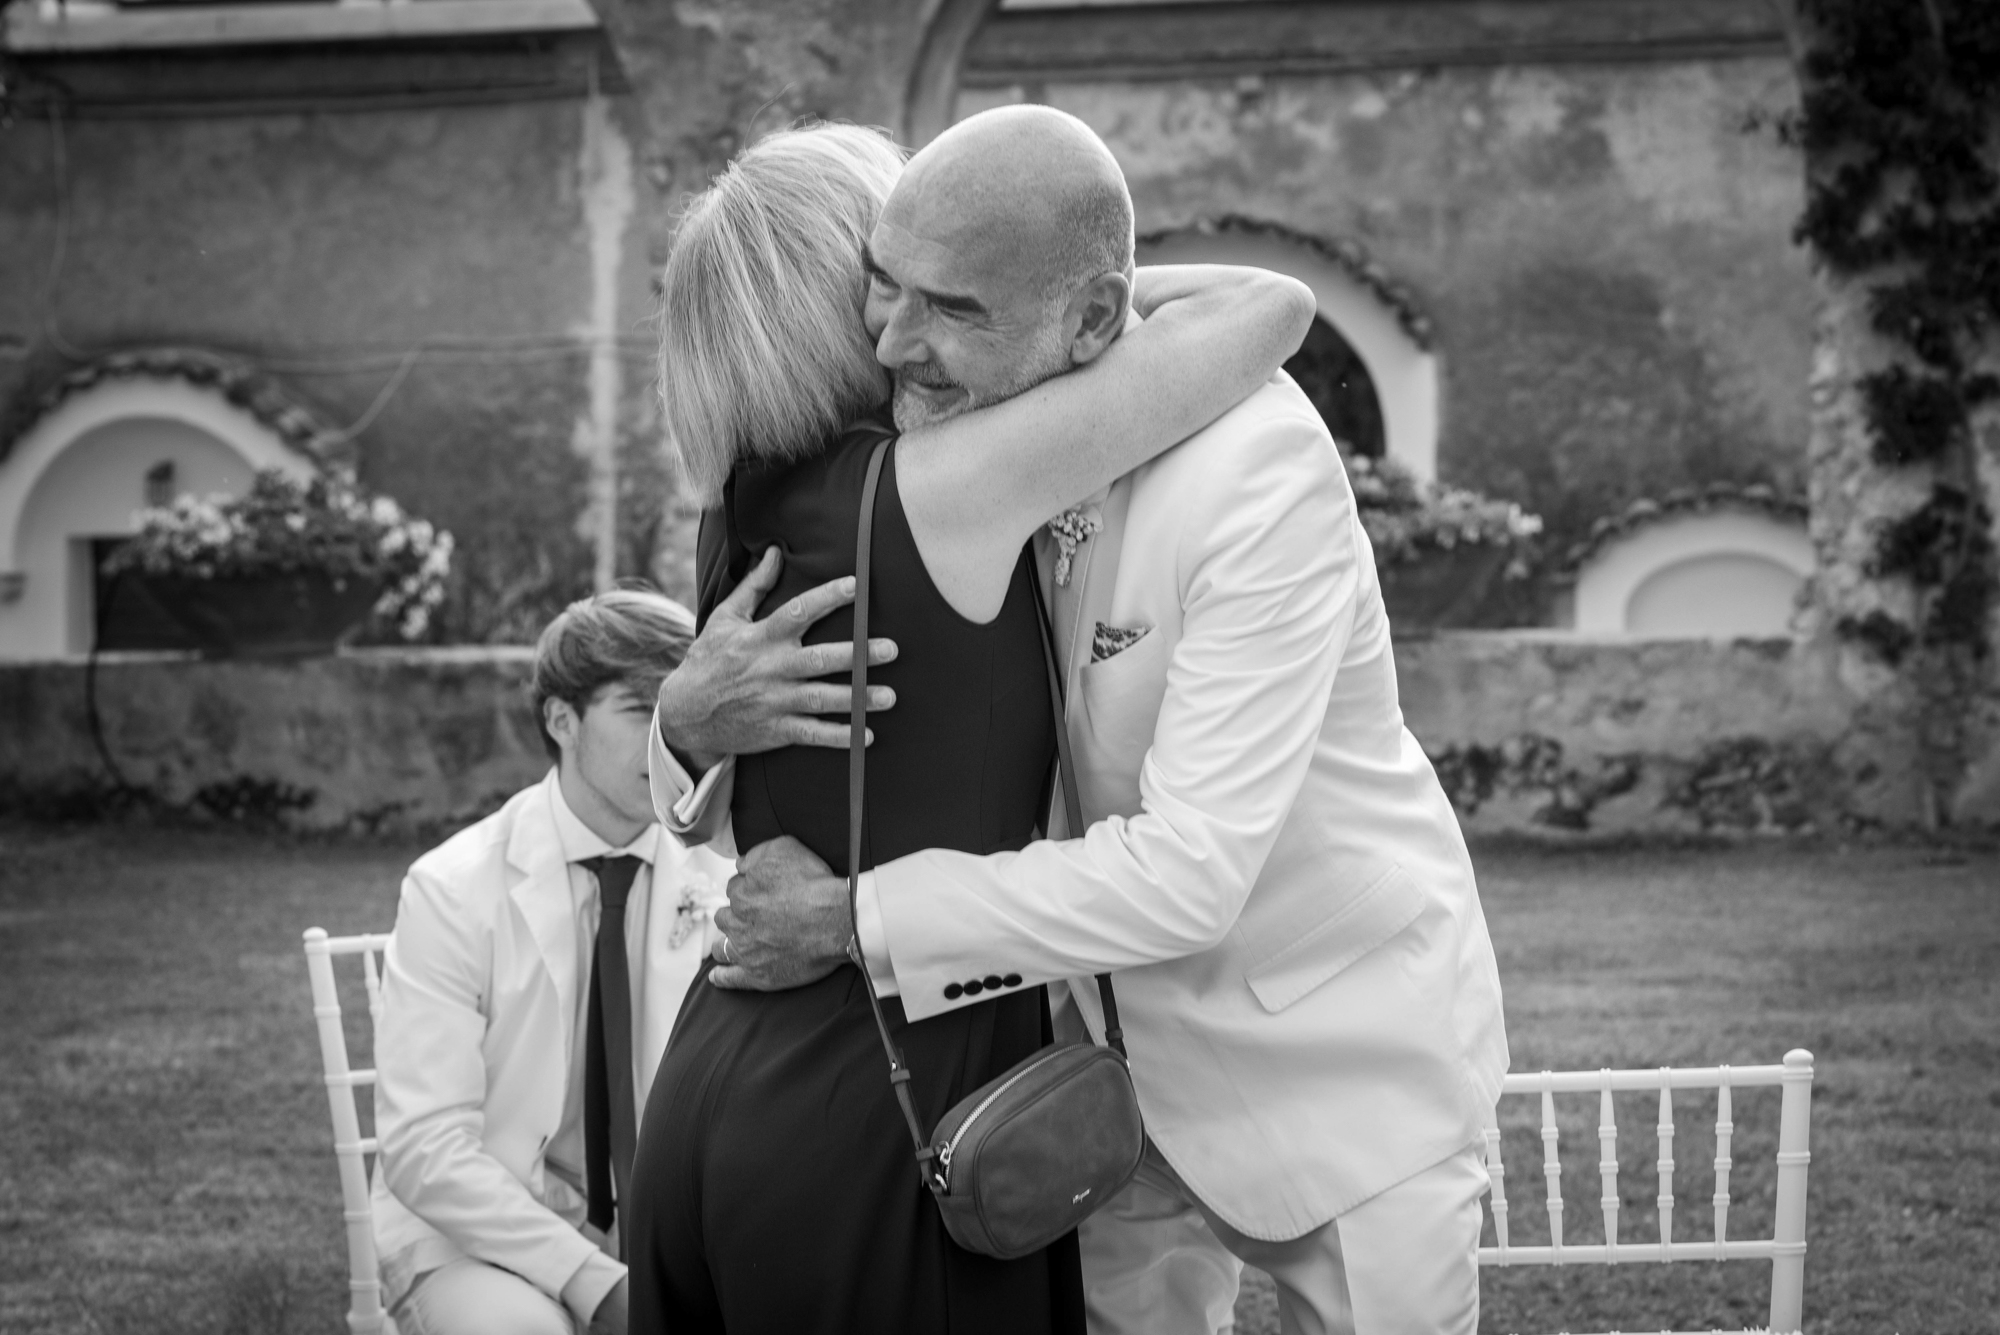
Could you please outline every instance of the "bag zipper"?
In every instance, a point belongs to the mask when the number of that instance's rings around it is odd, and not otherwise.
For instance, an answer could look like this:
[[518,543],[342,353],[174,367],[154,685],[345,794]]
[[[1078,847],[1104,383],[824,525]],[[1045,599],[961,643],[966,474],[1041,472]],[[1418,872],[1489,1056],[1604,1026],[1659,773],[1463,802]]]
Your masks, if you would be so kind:
[[954,1153],[960,1141],[977,1119],[1014,1084],[1036,1069],[1060,1051],[1060,1046],[1043,1059],[1021,1070],[982,1100],[962,1122],[939,1153],[939,1163],[946,1171],[947,1185]]

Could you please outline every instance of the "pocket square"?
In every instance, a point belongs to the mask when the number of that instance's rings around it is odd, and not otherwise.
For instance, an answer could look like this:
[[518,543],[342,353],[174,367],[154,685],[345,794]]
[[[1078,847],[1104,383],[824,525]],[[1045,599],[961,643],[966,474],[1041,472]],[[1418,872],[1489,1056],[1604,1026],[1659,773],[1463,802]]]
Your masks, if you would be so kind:
[[1114,657],[1144,637],[1152,627],[1123,628],[1111,626],[1103,622],[1096,622],[1093,638],[1091,662],[1096,663]]

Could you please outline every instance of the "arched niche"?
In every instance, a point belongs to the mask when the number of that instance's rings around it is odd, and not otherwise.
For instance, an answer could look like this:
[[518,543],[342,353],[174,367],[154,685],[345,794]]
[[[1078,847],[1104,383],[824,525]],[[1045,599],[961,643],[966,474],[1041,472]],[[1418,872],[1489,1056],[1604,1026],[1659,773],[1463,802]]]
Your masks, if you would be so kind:
[[1428,330],[1404,294],[1329,252],[1329,248],[1275,227],[1261,227],[1232,220],[1229,225],[1191,229],[1141,238],[1137,256],[1139,263],[1220,263],[1258,266],[1296,278],[1313,290],[1320,318],[1333,327],[1361,359],[1373,383],[1381,412],[1386,456],[1425,480],[1435,477],[1440,416],[1438,363],[1422,337]]
[[939,0],[931,10],[905,95],[904,138],[912,147],[921,147],[954,122],[958,93],[958,80],[966,49],[989,13],[998,7],[998,0]]
[[276,468],[304,480],[319,470],[316,457],[289,439],[298,422],[272,423],[215,387],[168,373],[141,373],[99,379],[62,396],[19,436],[0,464],[0,660],[38,659],[88,652],[95,620],[96,543],[132,535],[134,512],[171,494],[241,494],[259,469]]
[[1594,551],[1576,571],[1575,630],[1581,634],[1651,638],[1781,637],[1789,634],[1798,591],[1814,569],[1814,554],[1803,520],[1750,510],[1727,510],[1670,515],[1633,528]]

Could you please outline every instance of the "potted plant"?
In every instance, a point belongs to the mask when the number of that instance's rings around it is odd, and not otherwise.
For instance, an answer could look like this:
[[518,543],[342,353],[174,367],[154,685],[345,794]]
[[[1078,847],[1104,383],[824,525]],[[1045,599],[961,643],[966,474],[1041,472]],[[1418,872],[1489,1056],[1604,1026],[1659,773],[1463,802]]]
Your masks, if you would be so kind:
[[171,505],[138,512],[139,532],[107,561],[106,572],[123,580],[137,580],[208,656],[288,657],[330,652],[373,614],[406,641],[423,637],[442,598],[453,546],[451,535],[405,515],[392,498],[366,495],[344,481],[320,476],[302,483],[277,470],[264,470],[242,497],[180,495]]
[[1358,456],[1346,461],[1361,520],[1373,546],[1382,590],[1392,626],[1399,631],[1424,630],[1471,621],[1497,580],[1521,579],[1528,573],[1527,547],[1543,523],[1514,503],[1495,500],[1469,490],[1416,479],[1406,468],[1387,460]]

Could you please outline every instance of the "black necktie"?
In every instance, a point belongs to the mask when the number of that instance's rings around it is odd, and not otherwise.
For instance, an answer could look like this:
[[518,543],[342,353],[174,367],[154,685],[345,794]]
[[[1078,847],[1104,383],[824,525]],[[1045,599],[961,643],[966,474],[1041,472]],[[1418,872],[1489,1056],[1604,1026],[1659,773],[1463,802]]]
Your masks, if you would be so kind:
[[590,858],[580,863],[596,875],[600,890],[601,910],[588,996],[584,1118],[588,1223],[601,1230],[610,1228],[616,1204],[626,1199],[637,1140],[632,1067],[631,993],[625,931],[626,906],[630,890],[643,860],[632,855]]

